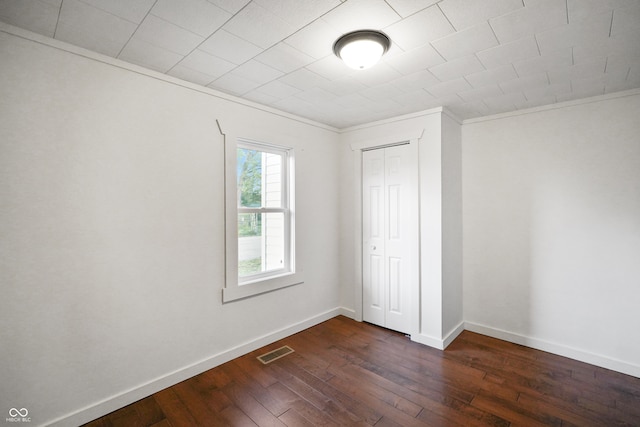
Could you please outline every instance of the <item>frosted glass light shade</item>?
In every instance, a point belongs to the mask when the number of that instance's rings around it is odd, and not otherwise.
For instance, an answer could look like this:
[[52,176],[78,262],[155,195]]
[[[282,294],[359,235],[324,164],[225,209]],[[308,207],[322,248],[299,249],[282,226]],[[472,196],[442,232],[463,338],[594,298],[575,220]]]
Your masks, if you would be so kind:
[[360,70],[368,68],[376,64],[388,49],[390,45],[390,41],[388,37],[380,32],[369,30],[362,30],[343,35],[334,43],[334,53],[345,62],[345,64],[351,68]]

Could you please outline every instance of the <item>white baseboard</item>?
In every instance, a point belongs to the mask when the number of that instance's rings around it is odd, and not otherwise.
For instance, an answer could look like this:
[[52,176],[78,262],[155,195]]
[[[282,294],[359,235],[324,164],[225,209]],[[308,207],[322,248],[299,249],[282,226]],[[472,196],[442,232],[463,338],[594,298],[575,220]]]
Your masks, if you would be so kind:
[[443,349],[446,349],[451,342],[453,342],[458,335],[464,331],[465,327],[465,326],[464,322],[462,322],[459,324],[447,334],[446,334],[444,339],[443,342]]
[[635,364],[611,358],[597,354],[551,342],[514,333],[470,322],[464,322],[464,329],[484,335],[522,345],[547,352],[580,361],[640,378],[640,366]]
[[355,310],[344,307],[341,307],[337,310],[339,310],[339,314],[349,318],[355,320]]
[[170,373],[108,398],[89,406],[46,423],[46,425],[61,427],[81,425],[139,400],[180,382],[269,344],[294,334],[323,322],[339,315],[350,317],[354,315],[353,311],[342,307],[338,307],[252,340]]
[[412,341],[435,348],[440,350],[444,350],[444,340],[438,338],[423,334],[412,334],[410,337]]
[[411,334],[411,340],[415,342],[435,348],[440,350],[444,350],[464,329],[464,324],[462,321],[459,325],[454,328],[447,334],[443,338],[439,338],[423,334]]

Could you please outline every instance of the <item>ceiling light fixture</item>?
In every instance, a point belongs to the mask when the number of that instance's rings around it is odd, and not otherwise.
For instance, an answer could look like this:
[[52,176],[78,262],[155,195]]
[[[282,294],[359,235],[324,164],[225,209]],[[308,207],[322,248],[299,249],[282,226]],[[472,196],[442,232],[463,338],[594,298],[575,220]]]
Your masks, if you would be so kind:
[[384,54],[389,49],[391,42],[388,36],[381,32],[373,30],[358,30],[344,35],[337,39],[333,47],[334,54],[343,60],[348,67],[360,70],[369,68],[377,63]]

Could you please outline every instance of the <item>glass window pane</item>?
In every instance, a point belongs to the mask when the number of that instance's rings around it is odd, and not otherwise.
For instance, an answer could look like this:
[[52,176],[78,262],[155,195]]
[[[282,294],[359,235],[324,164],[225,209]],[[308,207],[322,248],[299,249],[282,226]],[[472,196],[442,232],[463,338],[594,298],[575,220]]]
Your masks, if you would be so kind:
[[238,276],[241,278],[285,268],[285,217],[283,212],[275,213],[246,213],[238,214]]
[[261,236],[262,227],[261,224],[261,214],[257,213],[239,213],[238,216],[238,234],[239,238],[244,237]]
[[282,191],[283,185],[282,178],[282,168],[283,156],[279,154],[268,153],[264,153],[264,170],[265,202],[265,207],[282,207]]
[[282,172],[284,155],[245,148],[238,148],[237,153],[237,158],[238,202],[240,207],[283,207],[283,176]]
[[276,270],[285,268],[284,260],[285,248],[285,233],[284,214],[283,212],[265,214],[265,219],[263,227],[265,248],[264,271]]
[[238,215],[238,271],[239,277],[254,275],[262,271],[262,253],[261,249],[262,243],[262,225],[261,223],[262,215],[255,213],[243,213]]
[[246,207],[262,207],[263,182],[263,152],[244,148],[237,148],[237,178],[238,200],[239,206]]

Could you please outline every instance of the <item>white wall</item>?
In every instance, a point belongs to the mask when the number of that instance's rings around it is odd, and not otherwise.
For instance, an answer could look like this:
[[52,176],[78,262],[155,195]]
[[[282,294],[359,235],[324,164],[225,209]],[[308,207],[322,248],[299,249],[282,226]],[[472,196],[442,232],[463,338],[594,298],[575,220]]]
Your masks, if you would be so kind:
[[451,340],[460,332],[463,319],[463,275],[462,256],[463,252],[462,217],[462,189],[461,128],[460,124],[447,115],[443,113],[441,126],[442,152],[442,248],[443,259],[442,270],[443,277],[442,294],[442,325],[441,336]]
[[424,132],[420,140],[419,153],[420,201],[420,322],[419,334],[412,338],[435,347],[442,347],[443,311],[443,264],[444,260],[442,251],[443,245],[442,223],[443,219],[443,194],[444,190],[442,179],[443,168],[442,119],[441,114],[434,114],[424,118]]
[[637,90],[624,96],[506,117],[467,123],[463,126],[464,317],[469,328],[640,376],[640,351],[638,305],[640,298],[640,120],[640,94]]
[[[62,418],[61,425],[76,425],[144,396],[260,344],[337,314],[340,295],[338,275],[338,199],[337,134],[330,129],[226,100],[186,84],[4,25],[0,29],[0,289],[3,303],[0,312],[0,411],[6,414],[10,407],[28,408],[34,426]],[[298,253],[305,267],[306,283],[224,305],[220,302],[224,278],[223,146],[215,119],[227,127],[248,128],[274,144],[282,133],[296,142]]]
[[420,334],[411,339],[443,350],[463,329],[462,267],[461,133],[460,124],[449,116],[445,110],[442,114],[426,116],[424,132],[420,141],[420,245],[421,273]]

